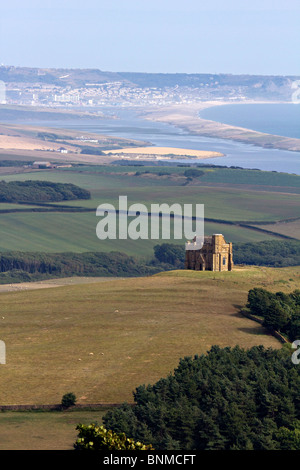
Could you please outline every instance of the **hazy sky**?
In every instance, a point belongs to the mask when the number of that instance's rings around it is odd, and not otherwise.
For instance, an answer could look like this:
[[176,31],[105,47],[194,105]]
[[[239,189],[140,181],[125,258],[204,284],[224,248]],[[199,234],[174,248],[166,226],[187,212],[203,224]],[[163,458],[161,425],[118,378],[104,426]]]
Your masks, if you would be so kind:
[[97,68],[108,71],[212,73],[300,75],[300,0],[138,0],[2,0],[0,7],[0,64],[20,66],[74,68]]

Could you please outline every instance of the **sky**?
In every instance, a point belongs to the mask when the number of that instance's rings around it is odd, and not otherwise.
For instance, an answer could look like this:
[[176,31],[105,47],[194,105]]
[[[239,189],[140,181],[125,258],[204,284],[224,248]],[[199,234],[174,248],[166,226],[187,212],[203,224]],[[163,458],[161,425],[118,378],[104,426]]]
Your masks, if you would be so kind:
[[36,0],[11,0],[0,3],[0,64],[7,65],[50,68],[87,68],[118,72],[186,73],[216,73],[282,75],[300,75],[300,0],[148,0]]

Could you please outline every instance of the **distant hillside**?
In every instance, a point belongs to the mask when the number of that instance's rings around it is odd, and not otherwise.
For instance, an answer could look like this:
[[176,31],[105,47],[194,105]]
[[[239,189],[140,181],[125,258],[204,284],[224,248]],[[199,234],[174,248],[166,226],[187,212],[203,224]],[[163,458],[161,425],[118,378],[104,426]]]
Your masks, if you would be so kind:
[[35,83],[53,85],[59,86],[84,87],[88,84],[102,84],[115,82],[119,82],[125,86],[129,86],[143,88],[156,88],[163,89],[177,87],[204,90],[207,94],[228,96],[233,93],[242,93],[246,98],[261,99],[272,99],[291,100],[291,86],[292,82],[300,78],[295,76],[281,76],[214,74],[202,73],[197,74],[177,73],[149,73],[127,72],[112,72],[95,69],[45,69],[22,67],[0,66],[0,80],[9,83],[13,82],[18,83],[27,83],[31,84]]

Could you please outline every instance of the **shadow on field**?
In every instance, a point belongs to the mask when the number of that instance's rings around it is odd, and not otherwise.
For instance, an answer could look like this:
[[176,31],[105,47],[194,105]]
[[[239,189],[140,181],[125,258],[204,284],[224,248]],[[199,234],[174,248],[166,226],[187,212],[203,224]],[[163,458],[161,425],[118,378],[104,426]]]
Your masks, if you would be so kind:
[[271,335],[271,334],[268,330],[264,328],[260,325],[256,326],[258,327],[244,327],[238,328],[238,330],[247,334],[256,335]]
[[233,304],[233,307],[239,310],[241,310],[244,306],[245,305],[241,305]]

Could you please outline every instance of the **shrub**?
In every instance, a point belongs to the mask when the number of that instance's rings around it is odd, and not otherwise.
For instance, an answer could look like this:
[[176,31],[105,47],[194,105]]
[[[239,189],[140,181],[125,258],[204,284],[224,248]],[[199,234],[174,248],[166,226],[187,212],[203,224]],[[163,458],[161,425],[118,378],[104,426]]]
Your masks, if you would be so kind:
[[63,395],[61,403],[62,408],[69,408],[70,406],[74,406],[76,402],[76,396],[72,393],[68,393],[64,395]]
[[203,176],[205,173],[204,171],[196,169],[189,169],[184,171],[184,176],[192,178],[195,178]]
[[75,450],[153,450],[152,444],[146,445],[138,441],[136,442],[132,439],[126,437],[125,433],[116,433],[110,430],[105,429],[103,426],[98,426],[93,423],[89,425],[80,424],[75,428],[79,431],[77,440],[74,445]]

